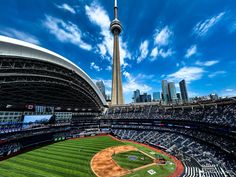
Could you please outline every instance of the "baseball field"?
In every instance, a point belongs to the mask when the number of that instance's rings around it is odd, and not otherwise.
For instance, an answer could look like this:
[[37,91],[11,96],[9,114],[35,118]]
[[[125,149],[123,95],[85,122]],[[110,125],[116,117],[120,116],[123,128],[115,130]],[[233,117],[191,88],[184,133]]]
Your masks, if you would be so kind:
[[[169,157],[150,148],[131,142],[121,142],[109,136],[99,136],[95,137],[85,138],[64,141],[56,143],[30,151],[0,162],[0,176],[3,177],[93,177],[98,176],[105,177],[110,175],[117,176],[142,177],[149,176],[161,177],[173,175],[176,169],[176,163]],[[155,161],[158,155],[165,159],[165,164],[159,164]],[[117,171],[122,173],[114,173]]]

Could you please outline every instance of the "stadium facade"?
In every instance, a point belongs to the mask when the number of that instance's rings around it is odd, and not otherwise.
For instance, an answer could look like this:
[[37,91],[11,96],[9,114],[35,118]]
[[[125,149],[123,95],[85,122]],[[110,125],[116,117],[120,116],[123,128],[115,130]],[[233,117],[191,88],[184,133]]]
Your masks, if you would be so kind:
[[86,73],[73,63],[67,59],[49,50],[25,42],[2,36],[0,38],[0,73],[1,71],[0,80],[0,87],[1,85],[0,94],[1,98],[0,103],[1,108],[4,109],[11,108],[15,110],[24,110],[29,105],[35,106],[36,105],[49,106],[62,111],[69,110],[79,112],[88,111],[101,112],[107,104],[103,95]]

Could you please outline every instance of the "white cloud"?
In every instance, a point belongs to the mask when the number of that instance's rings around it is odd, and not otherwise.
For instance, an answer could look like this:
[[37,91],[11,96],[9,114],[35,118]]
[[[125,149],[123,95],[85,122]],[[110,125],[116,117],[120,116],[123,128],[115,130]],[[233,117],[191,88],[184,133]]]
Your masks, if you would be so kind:
[[107,66],[106,69],[107,71],[111,71],[112,69],[112,67],[111,66]]
[[136,90],[138,89],[142,92],[148,92],[152,90],[152,87],[149,86],[143,83],[139,83],[133,80],[130,81],[123,84],[125,85],[123,87],[125,95],[127,93],[131,93]]
[[124,93],[128,94],[126,93],[131,93],[135,90],[138,89],[142,92],[148,92],[152,90],[152,87],[149,86],[144,83],[145,80],[149,78],[149,79],[154,77],[152,76],[154,75],[149,75],[139,74],[139,75],[135,77],[130,74],[130,73],[126,71],[124,72],[123,73],[124,77],[125,75],[126,81],[123,86],[124,92]]
[[236,90],[231,88],[227,89],[226,89],[222,91],[221,91],[220,95],[224,97],[235,97],[236,95]]
[[189,58],[197,53],[197,46],[196,45],[192,45],[187,51],[185,55],[185,58]]
[[169,45],[171,42],[171,38],[173,34],[173,33],[169,28],[168,26],[163,27],[165,28],[160,29],[156,29],[156,33],[154,35],[154,46],[152,50],[151,51],[150,57],[150,61],[155,61],[157,58],[159,56],[163,58],[166,58],[171,56],[175,53],[174,52],[169,46]]
[[94,69],[99,72],[100,71],[103,69],[101,68],[93,62],[91,62],[90,65],[90,69],[94,70],[92,69]]
[[132,81],[125,83],[123,87],[124,89],[124,93],[129,93],[134,91],[138,89],[142,92],[148,92],[152,90],[152,87],[149,86],[143,83],[139,83],[132,80]]
[[221,20],[225,14],[225,12],[222,12],[217,15],[207,19],[204,21],[202,21],[198,23],[197,24],[194,28],[193,31],[196,35],[201,36],[203,36],[207,34],[209,30]]
[[20,31],[10,28],[6,28],[2,30],[1,29],[0,33],[3,35],[14,38],[24,41],[38,45],[40,45],[40,41],[34,36],[24,32]]
[[112,84],[112,80],[104,80],[103,79],[106,90],[106,94],[110,96],[111,99],[111,96]]
[[161,77],[162,78],[166,77],[166,75],[164,74],[162,74]]
[[[98,4],[94,2],[90,6],[86,5],[85,8],[86,14],[91,22],[96,25],[100,27],[101,31],[100,33],[103,38],[103,40],[99,45],[98,43],[98,48],[102,57],[105,58],[111,59],[113,55],[113,37],[109,29],[111,21],[106,11]],[[131,58],[131,56],[127,48],[127,44],[120,38],[120,59],[121,65],[125,66],[125,58]]]
[[195,61],[197,62],[195,64],[199,66],[206,66],[207,67],[212,66],[220,62],[218,61],[220,60],[210,60],[208,61],[203,62],[199,61]]
[[124,75],[126,79],[130,80],[131,78],[131,76],[129,72],[125,71],[124,70],[123,75]]
[[152,59],[152,60],[156,58],[158,55],[158,47],[154,47],[156,48],[152,48],[154,49],[152,50],[150,55]]
[[104,80],[105,87],[109,90],[111,90],[112,86],[112,80]]
[[174,53],[175,52],[171,50],[173,49],[168,48],[170,49],[166,49],[168,50],[162,48],[158,50],[158,47],[155,47],[152,51],[150,55],[150,61],[152,61],[156,60],[158,56],[163,57],[161,58],[166,58],[172,56]]
[[231,92],[235,90],[233,89],[227,89],[225,91],[227,92]]
[[160,49],[159,54],[161,57],[166,58],[172,56],[174,52],[173,53],[172,49],[166,49],[168,50]]
[[166,79],[169,80],[176,82],[178,82],[183,79],[184,79],[189,83],[193,81],[198,80],[202,78],[205,71],[203,68],[199,67],[184,67],[180,69],[177,72],[167,75]]
[[83,35],[78,26],[74,24],[71,22],[65,22],[61,19],[56,18],[51,16],[46,15],[46,18],[44,22],[43,21],[44,26],[48,29],[50,33],[54,35],[59,41],[64,42],[71,43],[75,45],[77,45],[81,48],[87,50],[91,50],[92,48],[92,46],[83,41],[82,38]]
[[57,8],[62,9],[71,13],[74,14],[76,13],[75,9],[69,5],[65,3],[61,5],[56,5]]
[[144,81],[152,79],[156,76],[152,74],[150,75],[143,74],[139,73],[136,77],[136,79],[140,80],[144,80]]
[[157,28],[155,35],[154,33],[155,44],[159,46],[165,46],[169,44],[170,40],[170,38],[172,34],[171,30],[168,28],[168,26],[164,27],[163,29],[159,30]]
[[99,49],[101,55],[105,57],[107,53],[107,51],[106,46],[102,44],[99,44],[97,45]]
[[228,72],[224,71],[217,71],[215,72],[214,72],[208,75],[209,78],[213,78],[217,76],[221,75],[221,76],[226,74]]
[[196,92],[192,91],[188,91],[188,94],[190,98],[193,97],[199,96],[200,94]]
[[139,63],[146,58],[149,52],[148,47],[149,43],[148,40],[145,40],[145,41],[141,43],[139,49],[141,53],[137,60],[137,63]]
[[85,7],[86,13],[90,21],[95,24],[99,26],[103,30],[108,28],[109,29],[110,22],[111,22],[107,13],[100,5],[96,3],[92,3],[90,6],[86,5]]

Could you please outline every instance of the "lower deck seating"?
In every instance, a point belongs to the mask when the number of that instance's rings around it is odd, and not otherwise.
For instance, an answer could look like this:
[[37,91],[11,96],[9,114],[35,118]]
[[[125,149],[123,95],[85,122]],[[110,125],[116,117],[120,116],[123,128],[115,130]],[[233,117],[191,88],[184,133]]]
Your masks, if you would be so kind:
[[179,158],[183,163],[185,167],[185,171],[183,177],[236,177],[236,161],[227,157],[227,155],[218,150],[203,143],[183,135],[177,133],[171,132],[147,131],[126,130],[120,129],[114,129],[113,133],[122,139],[130,139],[139,142],[146,143],[158,146],[164,148],[169,153]]

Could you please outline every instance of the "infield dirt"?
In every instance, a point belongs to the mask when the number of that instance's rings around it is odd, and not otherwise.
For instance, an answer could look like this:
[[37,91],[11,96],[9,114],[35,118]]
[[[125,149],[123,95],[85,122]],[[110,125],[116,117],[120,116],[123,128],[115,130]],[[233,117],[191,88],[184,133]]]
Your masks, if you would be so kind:
[[129,170],[121,168],[112,158],[113,153],[114,154],[137,150],[138,149],[132,146],[126,145],[124,146],[111,147],[97,153],[93,158],[91,162],[91,167],[94,173],[99,177],[117,177],[125,175],[131,173]]

